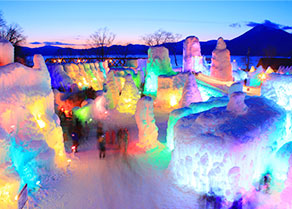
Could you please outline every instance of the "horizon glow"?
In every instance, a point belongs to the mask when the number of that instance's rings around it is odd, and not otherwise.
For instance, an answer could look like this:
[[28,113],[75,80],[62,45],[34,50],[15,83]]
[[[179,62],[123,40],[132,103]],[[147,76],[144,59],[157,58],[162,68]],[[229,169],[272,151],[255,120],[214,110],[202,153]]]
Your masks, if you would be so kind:
[[[292,15],[289,10],[292,6],[292,2],[276,1],[271,1],[265,2],[261,1],[255,2],[250,1],[240,2],[226,1],[228,2],[218,1],[213,2],[191,1],[182,2],[180,1],[110,1],[106,2],[102,1],[49,1],[1,1],[1,10],[4,18],[8,24],[15,23],[19,24],[23,29],[27,39],[26,45],[31,46],[30,42],[59,42],[71,44],[75,44],[75,47],[84,48],[84,44],[88,44],[90,35],[95,32],[98,28],[106,27],[112,32],[116,34],[116,38],[113,44],[119,44],[124,45],[129,43],[136,44],[142,44],[141,36],[152,33],[161,28],[162,29],[174,33],[178,33],[182,35],[181,40],[191,35],[197,36],[201,41],[212,40],[222,37],[227,40],[232,39],[242,34],[251,28],[245,25],[248,21],[260,23],[267,19],[278,24],[289,26]],[[270,14],[277,14],[271,18]],[[229,26],[235,24],[233,28]]]

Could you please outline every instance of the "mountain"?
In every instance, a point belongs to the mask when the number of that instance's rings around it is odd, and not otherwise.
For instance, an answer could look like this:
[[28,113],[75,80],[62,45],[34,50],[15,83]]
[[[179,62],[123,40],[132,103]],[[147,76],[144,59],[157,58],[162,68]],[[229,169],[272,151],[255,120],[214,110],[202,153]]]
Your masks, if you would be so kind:
[[265,25],[258,25],[253,28],[240,36],[229,41],[227,46],[230,51],[232,55],[245,55],[249,52],[251,56],[292,56],[292,34],[280,29],[272,27],[269,27]]
[[[232,55],[238,55],[245,56],[249,53],[250,56],[281,56],[292,57],[292,34],[278,28],[268,26],[259,24],[240,36],[231,40],[225,40],[226,44]],[[84,49],[79,49],[65,48],[53,46],[43,46],[45,47],[35,48],[21,47],[16,50],[18,55],[23,56],[31,56],[35,54],[41,54],[45,56],[61,56],[96,55],[99,49],[98,48]],[[126,46],[116,45],[105,48],[105,53],[107,54],[124,56],[129,55],[147,55],[148,46],[135,44],[130,44]],[[183,54],[183,44],[184,40],[178,42],[161,44],[169,49],[170,54]],[[203,55],[211,55],[216,46],[217,40],[212,40],[204,42],[200,42],[201,46],[201,51]]]

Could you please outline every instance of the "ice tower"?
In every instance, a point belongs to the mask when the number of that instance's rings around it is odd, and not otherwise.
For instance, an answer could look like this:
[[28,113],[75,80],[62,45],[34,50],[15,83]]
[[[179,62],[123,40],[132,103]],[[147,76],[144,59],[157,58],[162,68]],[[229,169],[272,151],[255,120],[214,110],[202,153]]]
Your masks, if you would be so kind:
[[232,73],[232,68],[230,60],[230,51],[226,48],[226,44],[221,36],[217,41],[217,45],[215,50],[213,50],[212,55],[212,62],[210,72],[211,70],[211,76],[219,80],[224,81],[231,81],[233,80]]

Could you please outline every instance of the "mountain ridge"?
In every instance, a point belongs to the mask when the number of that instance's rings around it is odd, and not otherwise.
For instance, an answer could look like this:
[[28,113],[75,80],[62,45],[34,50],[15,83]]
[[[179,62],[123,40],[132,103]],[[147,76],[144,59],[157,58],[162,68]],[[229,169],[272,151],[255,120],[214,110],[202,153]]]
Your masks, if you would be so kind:
[[[271,27],[261,24],[259,24],[241,35],[231,40],[225,40],[227,47],[230,51],[231,55],[235,55],[244,56],[248,55],[253,56],[265,56],[276,57],[274,56],[292,57],[292,34],[289,33],[281,29]],[[31,56],[35,54],[41,54],[44,56],[80,56],[87,55],[89,56],[98,54],[98,48],[80,49],[66,48],[54,46],[46,46],[36,48],[20,47],[16,50],[19,50],[23,56]],[[126,46],[113,45],[104,49],[106,54],[125,56],[132,55],[147,55],[147,53],[149,46],[141,44],[130,44]],[[170,54],[182,55],[183,51],[183,44],[184,40],[172,43],[166,43],[159,46],[164,46],[169,49]],[[200,42],[202,55],[211,55],[213,50],[215,49],[217,40],[208,40],[210,41]]]

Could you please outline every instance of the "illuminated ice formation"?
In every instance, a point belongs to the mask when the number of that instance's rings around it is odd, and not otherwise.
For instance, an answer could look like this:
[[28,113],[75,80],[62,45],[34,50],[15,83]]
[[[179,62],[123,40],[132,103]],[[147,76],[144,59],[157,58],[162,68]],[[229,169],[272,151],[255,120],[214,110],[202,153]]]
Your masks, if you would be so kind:
[[[59,65],[53,64],[48,67],[52,80],[52,87],[55,88],[68,90],[75,83],[79,88],[81,90],[85,88],[93,88],[95,91],[103,89],[103,84],[105,80],[106,76],[106,69],[109,68],[103,63],[82,63],[76,64],[72,63],[68,63],[63,65],[57,64]],[[100,66],[105,65],[102,69],[104,70],[102,72]]]
[[248,74],[248,79],[249,77],[247,85],[250,86],[257,87],[261,85],[262,84],[262,80],[261,80],[259,75],[264,73],[264,69],[260,65],[258,68],[254,68],[252,65],[252,67]]
[[159,143],[157,139],[158,135],[158,129],[155,123],[155,121],[153,109],[153,100],[151,97],[145,96],[138,101],[135,116],[135,118],[139,132],[139,143],[137,143],[137,146],[144,148],[147,150],[151,149],[156,147]]
[[70,88],[71,86],[74,82],[68,75],[64,70],[64,69],[63,65],[59,65],[59,64],[55,66],[48,66],[48,70],[49,70],[52,80],[51,78],[51,82],[52,88],[57,89],[68,91],[70,91]]
[[170,112],[170,111],[179,107],[179,102],[182,96],[183,87],[184,87],[188,75],[180,73],[180,74],[175,75],[171,76],[159,76],[158,79],[158,85],[157,96],[154,102],[155,109],[156,108],[157,108],[161,111],[163,111]]
[[[234,115],[224,107],[214,108],[201,113],[189,115],[180,119],[174,127],[174,148],[170,168],[178,185],[193,189],[198,192],[207,193],[212,191],[219,196],[223,196],[229,201],[236,199],[236,195],[239,191],[244,195],[245,192],[253,188],[253,184],[259,181],[268,171],[272,173],[277,173],[277,168],[273,163],[276,151],[284,138],[286,127],[286,114],[284,110],[272,101],[261,97],[248,97],[245,101],[248,108],[247,114],[239,115]],[[275,180],[280,175],[274,175]],[[192,103],[198,106],[198,103]]]
[[118,103],[119,97],[119,91],[115,76],[113,71],[110,71],[107,76],[106,84],[107,86],[107,90],[105,96],[108,102],[108,108],[110,109],[114,109]]
[[[179,74],[171,76],[159,76],[158,79],[158,84],[157,97],[155,98],[154,105],[156,109],[159,109],[159,111],[166,112],[170,112],[175,109],[179,108],[179,103],[182,97],[183,93],[183,89],[186,83],[188,77],[188,73],[179,73]],[[212,88],[197,83],[197,86],[201,95],[201,97],[203,101],[207,101],[210,97],[219,97],[223,96],[223,93]]]
[[232,71],[232,75],[234,79],[235,82],[239,81],[243,81],[248,78],[248,76],[247,72],[244,71],[240,69],[237,69]]
[[127,75],[124,87],[122,90],[118,103],[117,108],[118,111],[122,113],[126,113],[134,115],[136,110],[136,105],[141,96],[140,97],[139,91],[134,82],[131,75]]
[[228,92],[229,100],[228,104],[227,105],[227,110],[229,111],[235,115],[242,115],[247,113],[248,109],[245,103],[244,102],[245,98],[245,94],[243,91],[243,84],[241,83],[235,83],[231,85]]
[[201,102],[202,100],[199,89],[198,89],[195,76],[191,73],[189,73],[187,79],[187,80],[183,89],[183,92],[182,97],[180,100],[180,106],[182,107],[189,106],[191,103],[196,102]]
[[158,77],[153,71],[149,71],[151,72],[148,72],[146,78],[145,77],[145,82],[143,94],[149,96],[153,96],[155,98],[157,96],[158,82]]
[[106,99],[102,91],[101,94],[96,97],[93,103],[91,108],[92,114],[93,119],[96,120],[96,121],[105,119],[107,116],[107,108],[106,110],[107,103]]
[[183,45],[183,72],[190,72],[194,70],[192,69],[196,69],[196,64],[200,64],[199,63],[194,61],[195,59],[201,57],[201,50],[199,40],[196,36],[190,36],[186,38]]
[[9,156],[12,166],[21,178],[21,185],[28,183],[28,188],[33,188],[37,186],[36,184],[48,171],[54,167],[55,163],[61,166],[65,159],[65,155],[63,142],[62,129],[59,124],[59,119],[54,110],[54,95],[51,86],[50,77],[42,55],[35,55],[33,59],[35,64],[33,68],[30,68],[18,63],[13,63],[0,67],[0,88],[1,92],[0,97],[0,129],[5,130],[1,134],[0,139],[6,141],[9,145]]
[[148,51],[147,70],[147,74],[151,72],[158,76],[161,75],[172,75],[176,73],[172,70],[170,59],[169,56],[169,52],[167,48],[163,47],[150,47]]
[[277,73],[282,74],[292,74],[292,66],[288,67],[290,66],[284,67],[286,66],[280,66],[278,69]]
[[269,74],[274,73],[274,71],[270,66],[266,69],[265,74]]
[[211,76],[219,80],[224,81],[231,81],[233,80],[232,73],[232,69],[230,61],[230,52],[226,47],[226,45],[223,39],[223,38],[220,37],[217,41],[217,45],[215,50],[213,50],[212,55],[212,62],[210,70],[211,72]]
[[292,77],[291,75],[279,74],[269,74],[266,79],[261,88],[261,95],[276,102],[278,104],[287,110],[290,111],[292,110]]
[[10,42],[6,40],[2,39],[0,39],[0,66],[7,65],[7,64],[15,62],[14,61],[14,48]]
[[174,150],[174,145],[173,140],[174,142],[174,134],[173,136],[174,131],[174,127],[178,120],[183,117],[205,111],[215,107],[222,107],[227,105],[228,101],[229,101],[227,97],[218,97],[220,98],[211,97],[207,102],[191,103],[189,107],[186,107],[179,109],[174,110],[170,113],[168,121],[167,132],[167,146],[170,150]]

